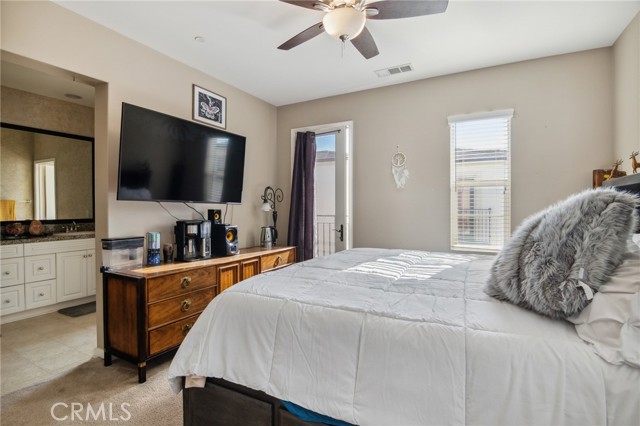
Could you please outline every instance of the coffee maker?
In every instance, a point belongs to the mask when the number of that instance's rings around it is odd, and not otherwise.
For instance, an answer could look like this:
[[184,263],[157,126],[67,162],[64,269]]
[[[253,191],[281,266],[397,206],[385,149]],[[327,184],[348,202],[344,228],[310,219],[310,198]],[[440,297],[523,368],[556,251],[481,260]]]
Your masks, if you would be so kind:
[[175,230],[176,246],[176,259],[179,261],[190,261],[209,258],[211,257],[211,222],[207,220],[180,220],[176,222]]

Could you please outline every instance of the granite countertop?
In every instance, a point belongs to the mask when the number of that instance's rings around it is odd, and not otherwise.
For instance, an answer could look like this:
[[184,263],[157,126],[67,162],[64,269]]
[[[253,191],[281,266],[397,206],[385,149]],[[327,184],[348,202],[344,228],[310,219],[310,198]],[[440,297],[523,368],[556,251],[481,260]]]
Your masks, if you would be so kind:
[[23,235],[16,237],[0,235],[0,245],[7,245],[29,243],[62,241],[66,240],[95,238],[95,231],[84,231],[86,232],[81,232],[73,233],[75,232],[65,233],[47,234],[39,236]]

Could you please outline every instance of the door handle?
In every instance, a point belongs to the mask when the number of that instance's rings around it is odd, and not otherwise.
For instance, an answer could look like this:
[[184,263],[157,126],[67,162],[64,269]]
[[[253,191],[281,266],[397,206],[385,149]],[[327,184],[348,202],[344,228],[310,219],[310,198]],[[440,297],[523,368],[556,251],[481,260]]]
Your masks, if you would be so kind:
[[344,240],[344,226],[345,225],[341,224],[339,229],[335,229],[335,231],[339,234],[339,238],[342,243]]

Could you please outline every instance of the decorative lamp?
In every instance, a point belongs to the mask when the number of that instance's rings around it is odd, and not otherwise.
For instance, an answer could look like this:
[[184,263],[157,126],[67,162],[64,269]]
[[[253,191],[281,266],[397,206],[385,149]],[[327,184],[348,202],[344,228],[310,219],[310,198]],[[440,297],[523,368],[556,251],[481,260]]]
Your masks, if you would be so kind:
[[283,192],[279,187],[274,190],[271,186],[267,186],[264,191],[263,195],[261,197],[263,203],[261,207],[261,211],[267,212],[272,211],[272,215],[274,232],[274,245],[277,234],[277,229],[276,225],[277,221],[277,217],[276,202],[283,202]]
[[325,31],[333,37],[345,42],[346,40],[350,40],[358,36],[362,31],[365,25],[366,17],[364,12],[359,11],[352,7],[339,7],[328,12],[323,19],[323,24]]

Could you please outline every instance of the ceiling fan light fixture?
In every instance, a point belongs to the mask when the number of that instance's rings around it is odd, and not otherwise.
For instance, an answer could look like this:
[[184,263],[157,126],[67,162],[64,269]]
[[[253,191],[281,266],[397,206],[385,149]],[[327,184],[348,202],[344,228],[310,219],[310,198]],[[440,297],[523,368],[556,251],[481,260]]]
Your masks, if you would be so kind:
[[328,12],[323,19],[323,25],[326,32],[335,38],[343,41],[352,39],[358,36],[362,31],[365,25],[366,18],[365,13],[357,10],[352,7],[340,7]]

